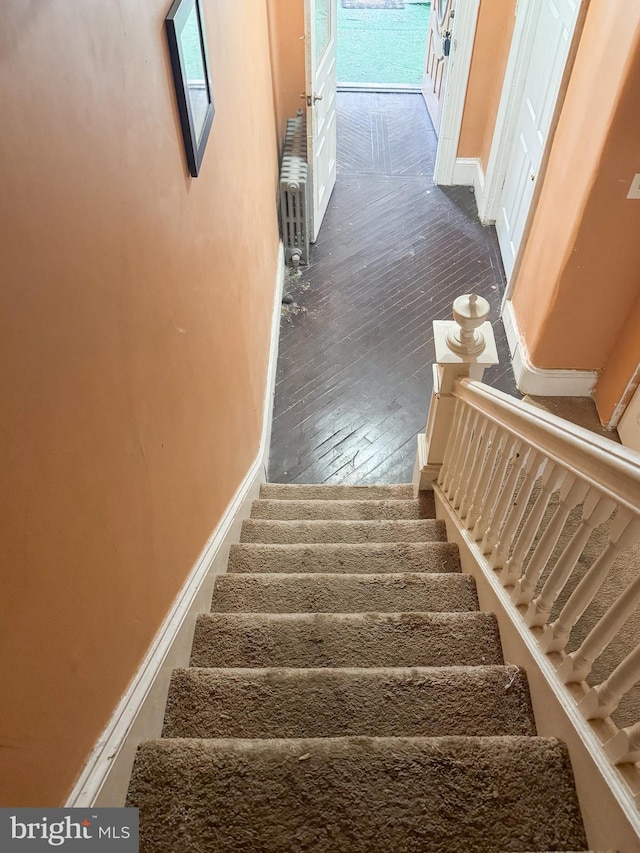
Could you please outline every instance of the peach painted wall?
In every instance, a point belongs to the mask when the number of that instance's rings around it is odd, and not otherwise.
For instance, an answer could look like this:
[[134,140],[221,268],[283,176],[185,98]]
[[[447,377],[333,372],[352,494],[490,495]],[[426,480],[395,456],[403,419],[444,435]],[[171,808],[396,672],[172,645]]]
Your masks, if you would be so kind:
[[[640,10],[634,0],[593,0],[589,10],[549,160],[548,167],[513,296],[513,306],[533,364],[541,368],[602,369],[617,346],[619,337],[640,291],[640,202],[625,199],[634,173],[640,170],[637,147],[640,133]],[[616,51],[609,49],[615,38]],[[624,20],[623,29],[615,23]]]
[[597,383],[594,396],[599,413],[604,423],[609,423],[618,403],[622,400],[626,406],[632,395],[634,388],[626,389],[640,364],[640,294],[624,324]]
[[464,158],[480,158],[483,168],[487,167],[502,88],[515,22],[515,12],[516,0],[482,0],[479,12],[458,150],[458,156]]
[[287,119],[294,116],[299,108],[305,105],[299,94],[306,92],[305,76],[304,7],[304,0],[284,0],[267,0],[271,33],[273,79],[279,138],[283,139]]
[[6,1],[0,33],[2,132],[0,136],[0,432],[0,537],[2,544],[0,623],[0,805],[49,805],[63,803],[90,750],[123,693],[205,543],[251,465],[259,448],[278,246],[275,200],[277,165],[266,0],[204,0],[217,111],[199,178],[187,174],[164,33],[168,0],[120,0],[116,3]]

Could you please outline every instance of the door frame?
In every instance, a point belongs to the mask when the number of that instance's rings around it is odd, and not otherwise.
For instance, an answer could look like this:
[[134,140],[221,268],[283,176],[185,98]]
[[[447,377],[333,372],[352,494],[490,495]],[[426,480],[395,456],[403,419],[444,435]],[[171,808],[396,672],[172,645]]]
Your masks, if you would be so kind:
[[447,67],[440,131],[434,169],[434,183],[441,185],[453,185],[457,159],[459,142],[476,31],[480,0],[458,0],[456,5],[450,58]]
[[[487,167],[484,176],[484,189],[478,200],[478,216],[483,225],[493,224],[498,216],[509,159],[514,139],[537,26],[540,0],[517,0],[515,23]],[[507,284],[502,304],[503,308],[512,295],[523,248],[529,231],[531,222],[543,184],[547,163],[580,37],[589,0],[575,0],[577,9],[568,55],[563,68],[559,71],[558,92],[541,162],[536,190],[532,197],[522,238],[512,274]]]

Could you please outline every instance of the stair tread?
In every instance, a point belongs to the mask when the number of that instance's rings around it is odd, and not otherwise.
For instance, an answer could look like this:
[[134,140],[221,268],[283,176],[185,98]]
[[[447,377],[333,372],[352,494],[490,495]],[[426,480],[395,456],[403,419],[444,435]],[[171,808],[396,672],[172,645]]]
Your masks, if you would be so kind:
[[412,484],[374,485],[365,486],[351,485],[338,485],[320,484],[316,485],[298,484],[285,484],[263,483],[260,488],[260,498],[286,500],[302,500],[306,499],[317,500],[326,500],[345,499],[349,500],[366,499],[410,499],[414,497]]
[[431,541],[446,541],[446,528],[443,521],[430,519],[414,520],[386,520],[366,521],[340,520],[280,521],[253,519],[246,519],[242,524],[240,542],[279,543],[319,543],[323,542],[344,543]]
[[441,611],[450,612],[479,610],[475,580],[471,576],[459,574],[390,573],[376,574],[305,573],[273,574],[263,573],[222,575],[216,579],[211,608],[212,612],[347,612],[378,611],[389,612],[412,611]]
[[352,500],[291,500],[262,499],[252,502],[251,517],[272,520],[404,520],[431,519],[435,518],[435,510],[432,501],[428,503],[424,500],[372,500],[368,499]]
[[197,618],[190,666],[254,667],[269,666],[312,667],[393,666],[429,666],[503,664],[503,658],[497,623],[494,615],[482,612],[442,613],[409,612],[405,613],[300,613],[294,614],[244,613],[202,614]]
[[430,572],[457,573],[461,571],[458,546],[444,541],[440,542],[410,543],[403,542],[385,543],[357,543],[273,544],[253,543],[235,544],[231,546],[228,568],[228,573],[247,573],[330,572],[359,573]]
[[170,850],[280,851],[285,849],[318,853],[375,853],[387,850],[452,852],[463,851],[586,849],[586,843],[566,748],[554,739],[524,737],[348,738],[248,740],[164,739],[145,743],[138,749],[127,805],[141,808],[142,848],[148,853]]
[[303,669],[272,668],[242,669],[189,668],[173,670],[163,731],[163,737],[257,737],[327,737],[352,735],[387,736],[498,735],[535,735],[536,731],[525,672],[514,666],[480,666],[474,667]]

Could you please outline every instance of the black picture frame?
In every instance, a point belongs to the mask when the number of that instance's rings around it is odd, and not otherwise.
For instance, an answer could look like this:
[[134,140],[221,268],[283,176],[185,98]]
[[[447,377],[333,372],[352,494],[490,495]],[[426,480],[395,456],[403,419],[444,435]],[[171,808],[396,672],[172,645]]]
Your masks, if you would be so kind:
[[211,83],[205,26],[200,0],[175,0],[166,16],[165,23],[172,69],[188,167],[192,177],[198,177],[215,112],[215,108]]

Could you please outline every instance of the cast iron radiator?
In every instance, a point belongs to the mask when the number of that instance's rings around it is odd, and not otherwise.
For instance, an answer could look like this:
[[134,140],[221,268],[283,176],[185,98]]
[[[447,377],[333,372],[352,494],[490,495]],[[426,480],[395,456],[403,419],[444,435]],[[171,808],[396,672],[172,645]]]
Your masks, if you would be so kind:
[[304,116],[299,115],[295,118],[288,119],[283,151],[280,179],[280,191],[281,225],[286,263],[297,267],[299,263],[307,264],[309,256],[309,238],[307,184],[308,168],[306,158],[306,132]]

